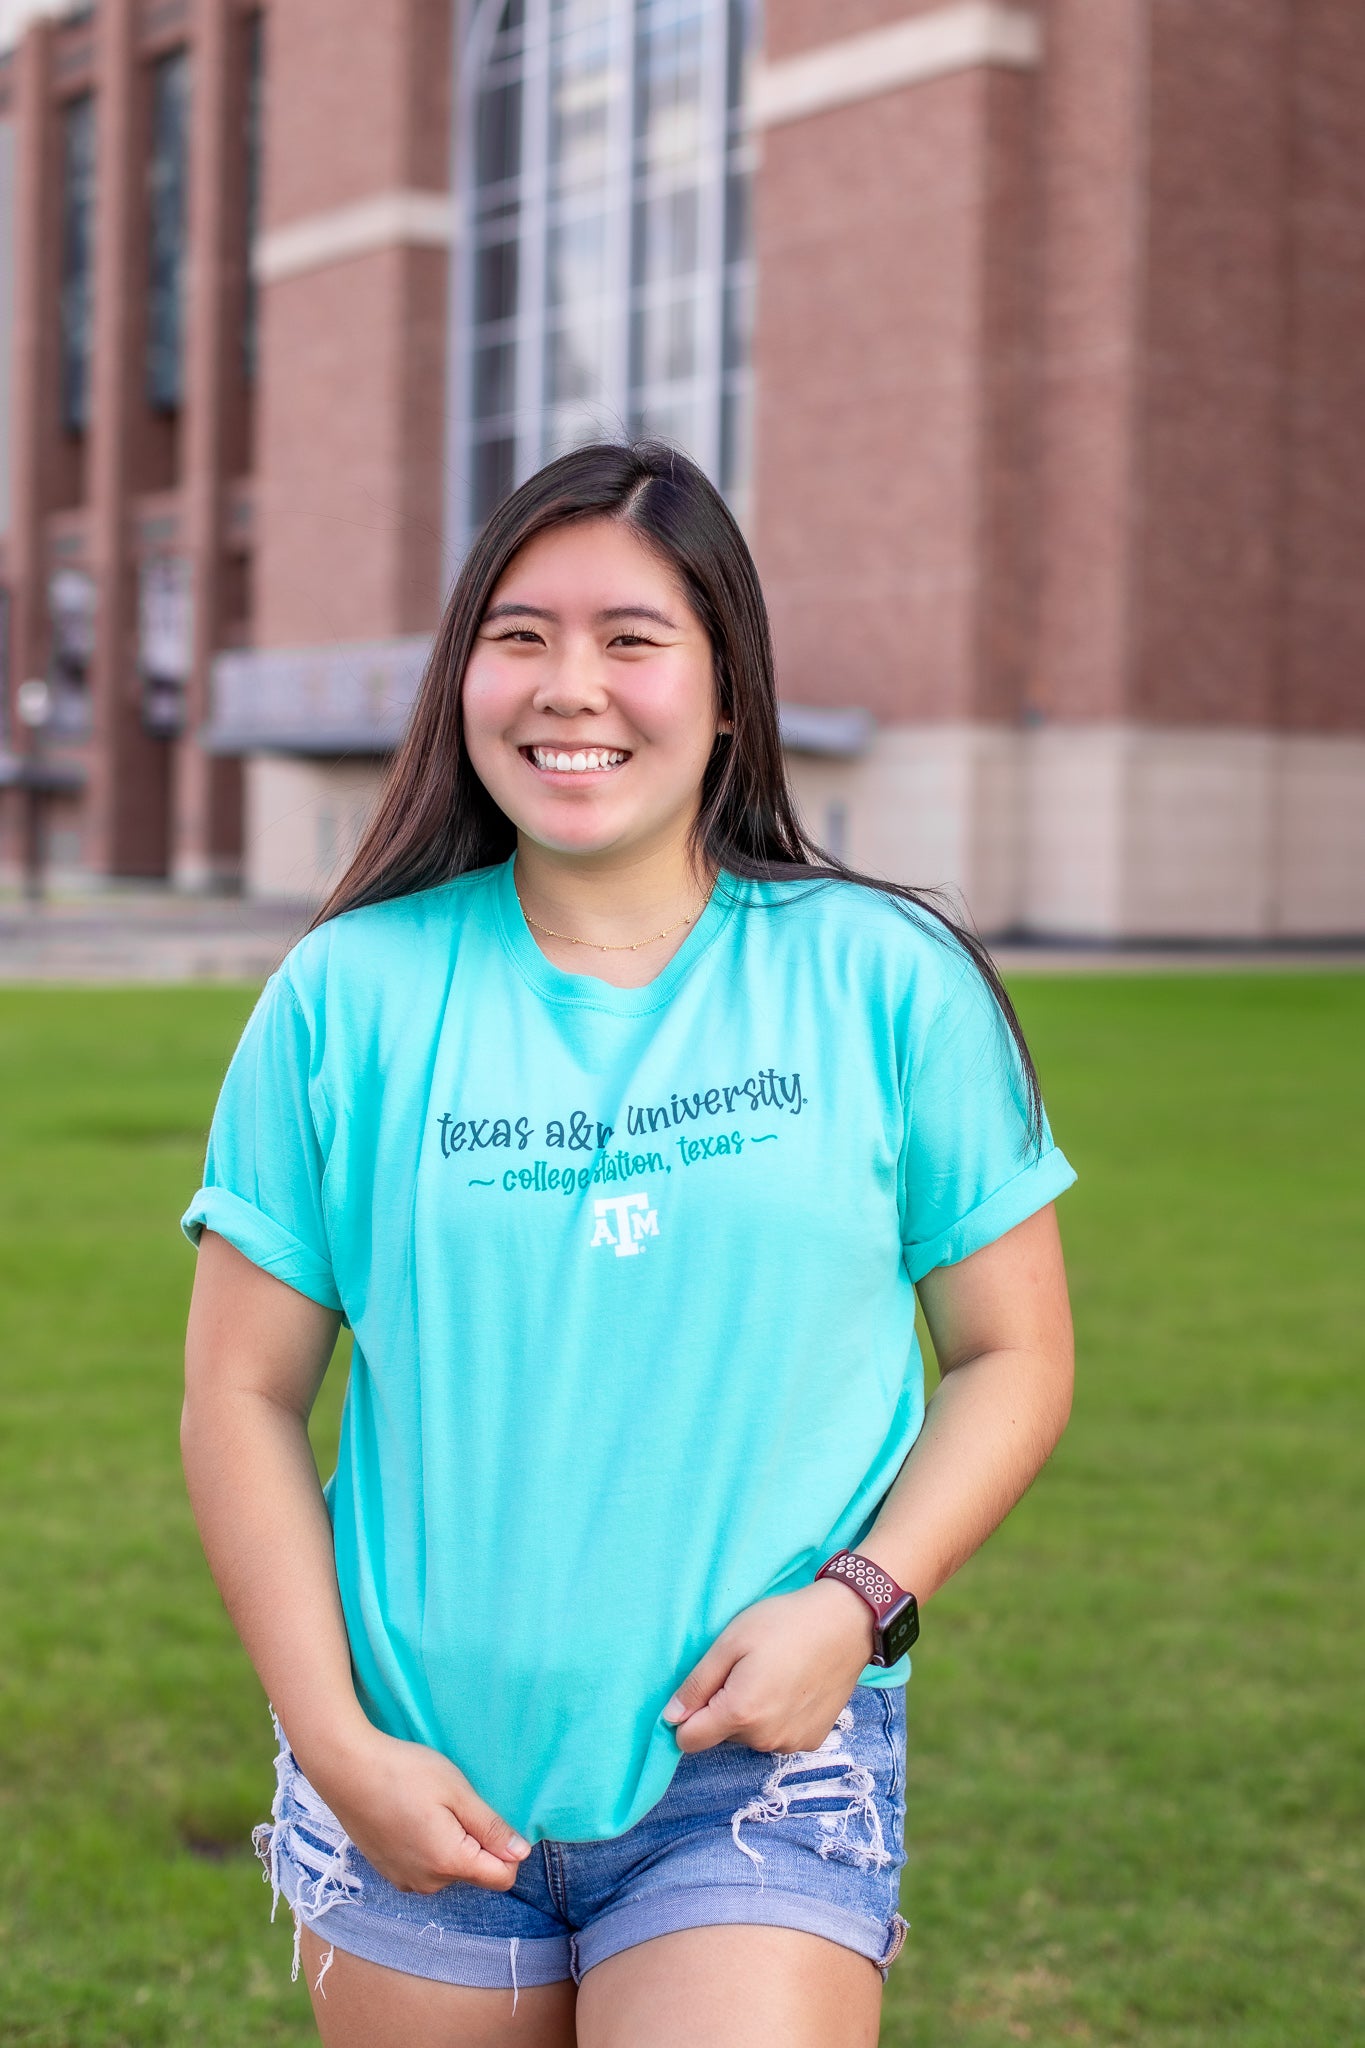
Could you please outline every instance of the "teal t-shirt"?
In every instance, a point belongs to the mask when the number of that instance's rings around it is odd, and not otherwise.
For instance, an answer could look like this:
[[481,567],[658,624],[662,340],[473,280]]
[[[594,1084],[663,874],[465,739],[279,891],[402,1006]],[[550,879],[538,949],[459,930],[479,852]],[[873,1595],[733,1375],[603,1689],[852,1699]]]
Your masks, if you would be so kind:
[[[624,1833],[663,1796],[681,1753],[661,1709],[729,1620],[760,1598],[806,1585],[826,1555],[863,1537],[921,1426],[924,1400],[913,1282],[989,1243],[1062,1192],[1075,1175],[1045,1129],[1041,1152],[1029,1148],[1020,1064],[994,1001],[961,947],[878,892],[853,883],[745,883],[723,875],[695,927],[654,982],[625,990],[547,962],[522,918],[510,862],[340,916],[300,940],[265,987],[234,1054],[213,1119],[203,1182],[182,1222],[193,1242],[206,1225],[287,1284],[345,1316],[355,1335],[337,1470],[326,1488],[358,1696],[379,1728],[438,1748],[527,1839],[595,1840]],[[906,1662],[863,1680],[902,1682]]]

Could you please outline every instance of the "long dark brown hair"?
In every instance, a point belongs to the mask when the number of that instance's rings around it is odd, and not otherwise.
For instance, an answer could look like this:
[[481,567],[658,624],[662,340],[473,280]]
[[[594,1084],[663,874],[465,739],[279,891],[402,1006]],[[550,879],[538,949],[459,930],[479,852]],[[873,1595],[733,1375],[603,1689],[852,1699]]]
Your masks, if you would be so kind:
[[604,516],[627,523],[677,573],[710,637],[720,708],[734,730],[718,737],[704,775],[691,849],[700,871],[757,880],[844,881],[879,891],[962,947],[987,982],[1018,1049],[1025,1080],[1030,1131],[1036,1142],[1041,1132],[1041,1101],[1036,1071],[1010,998],[981,939],[933,891],[885,881],[854,870],[815,843],[800,822],[789,786],[780,738],[774,661],[766,607],[750,550],[718,491],[692,461],[664,442],[585,445],[554,460],[514,491],[491,515],[471,548],[452,587],[418,691],[411,718],[355,855],[311,922],[310,930],[345,911],[417,891],[508,859],[516,845],[516,829],[475,774],[464,744],[461,698],[466,667],[491,596],[516,553],[537,535],[566,522]]

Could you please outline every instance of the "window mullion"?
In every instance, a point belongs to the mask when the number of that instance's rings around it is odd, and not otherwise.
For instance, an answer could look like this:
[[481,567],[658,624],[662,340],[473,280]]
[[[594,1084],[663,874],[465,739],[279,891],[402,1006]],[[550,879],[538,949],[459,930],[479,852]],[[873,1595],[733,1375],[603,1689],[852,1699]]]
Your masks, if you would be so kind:
[[447,489],[446,534],[451,568],[465,552],[479,523],[474,503],[474,323],[475,271],[479,238],[476,163],[478,109],[489,45],[496,33],[502,0],[459,0],[459,25],[452,103],[456,110],[452,140],[453,238],[447,298],[448,342],[447,411]]
[[700,174],[697,290],[698,296],[698,379],[702,401],[700,410],[703,444],[692,452],[711,477],[719,477],[721,450],[720,428],[723,373],[723,322],[725,251],[726,168],[728,133],[727,86],[728,48],[727,7],[713,4],[705,12],[703,50],[703,120]]
[[539,467],[543,458],[547,344],[545,310],[547,260],[550,49],[550,0],[526,0],[523,69],[523,111],[517,295],[516,442],[515,481],[521,482]]
[[634,56],[636,43],[635,0],[618,0],[613,10],[612,70],[619,83],[611,108],[609,138],[609,191],[611,199],[607,271],[606,360],[604,364],[604,392],[606,403],[625,431],[630,429],[630,330],[632,291],[632,222],[634,186],[635,116]]
[[[728,171],[735,155],[729,72],[735,0],[605,0],[584,8],[555,0],[523,0],[520,21],[501,37],[502,4],[463,0],[465,59],[457,97],[460,130],[454,159],[462,218],[452,292],[451,376],[452,534],[461,550],[499,492],[534,473],[563,438],[632,429],[638,417],[674,436],[718,482],[736,431],[731,416],[748,380],[738,361],[726,365]],[[644,324],[640,365],[633,363],[637,302]],[[736,283],[749,260],[738,246],[731,252]],[[485,166],[481,125],[485,107],[492,158]]]

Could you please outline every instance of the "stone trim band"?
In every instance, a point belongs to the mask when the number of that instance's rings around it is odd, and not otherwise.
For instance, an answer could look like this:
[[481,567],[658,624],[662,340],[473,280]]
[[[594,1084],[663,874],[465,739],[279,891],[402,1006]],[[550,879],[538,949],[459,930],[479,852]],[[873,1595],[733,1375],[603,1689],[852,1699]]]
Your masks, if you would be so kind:
[[348,206],[306,217],[262,234],[253,244],[252,272],[262,282],[269,282],[389,246],[408,244],[448,247],[454,234],[454,203],[449,193],[416,189],[399,189],[374,195]]
[[983,64],[1030,70],[1041,62],[1041,24],[1030,9],[983,0],[966,0],[966,4],[947,5],[884,28],[853,35],[760,67],[752,91],[752,120],[756,127],[769,127]]

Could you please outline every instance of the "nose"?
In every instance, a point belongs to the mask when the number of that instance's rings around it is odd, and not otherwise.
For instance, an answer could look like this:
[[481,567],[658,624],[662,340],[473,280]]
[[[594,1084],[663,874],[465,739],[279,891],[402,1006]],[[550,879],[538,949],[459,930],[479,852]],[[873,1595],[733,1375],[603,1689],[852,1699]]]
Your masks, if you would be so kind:
[[602,670],[602,657],[589,636],[566,638],[555,659],[538,664],[537,682],[533,702],[537,710],[568,717],[584,712],[596,713],[607,710],[610,700]]

